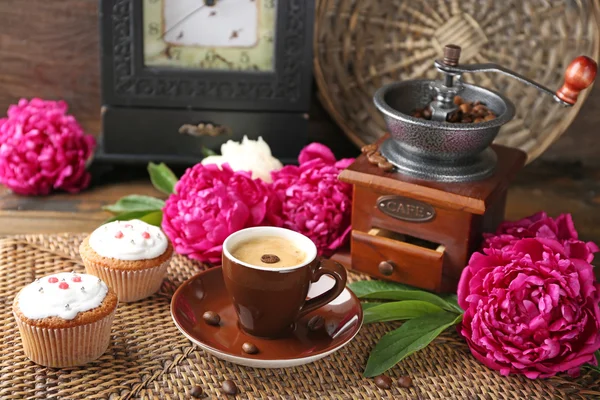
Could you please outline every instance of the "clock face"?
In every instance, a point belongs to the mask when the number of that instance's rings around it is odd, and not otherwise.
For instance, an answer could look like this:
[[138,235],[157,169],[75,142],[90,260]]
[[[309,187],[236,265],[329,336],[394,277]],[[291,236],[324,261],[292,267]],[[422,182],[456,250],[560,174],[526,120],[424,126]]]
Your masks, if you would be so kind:
[[143,0],[144,65],[154,67],[169,67],[204,70],[263,71],[274,71],[276,6],[277,0]]

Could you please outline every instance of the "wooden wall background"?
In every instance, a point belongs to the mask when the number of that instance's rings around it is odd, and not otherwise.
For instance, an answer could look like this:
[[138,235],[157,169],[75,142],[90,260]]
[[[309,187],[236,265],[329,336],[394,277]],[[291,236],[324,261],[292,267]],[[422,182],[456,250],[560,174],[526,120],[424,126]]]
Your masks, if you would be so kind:
[[[100,100],[98,40],[99,36],[97,6],[99,0],[0,0],[0,115],[4,114],[7,107],[22,97],[40,97],[48,99],[64,99],[69,103],[72,113],[76,116],[87,132],[97,134],[100,130]],[[597,84],[577,118],[566,133],[543,155],[543,159],[566,161],[579,161],[591,165],[600,165],[600,141],[597,137],[597,131],[600,124],[600,88]],[[320,121],[318,125],[322,135],[327,132],[326,142],[345,140],[341,132],[333,127],[330,121]],[[319,106],[314,104],[316,118],[326,118]]]

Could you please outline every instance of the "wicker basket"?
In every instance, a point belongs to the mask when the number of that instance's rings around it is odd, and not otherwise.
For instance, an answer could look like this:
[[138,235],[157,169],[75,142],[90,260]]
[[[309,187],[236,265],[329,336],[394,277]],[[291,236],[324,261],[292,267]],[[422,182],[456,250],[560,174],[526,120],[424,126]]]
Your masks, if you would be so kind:
[[[420,78],[439,79],[439,75],[432,62],[441,56],[444,44],[452,43],[462,46],[461,63],[475,63],[494,62],[510,68],[551,88],[557,88],[562,84],[564,69],[574,57],[583,54],[597,60],[600,52],[600,4],[593,0],[536,0],[526,1],[426,0],[412,1],[390,0],[321,0],[317,6],[314,67],[321,102],[351,140],[358,146],[373,142],[385,133],[385,123],[372,101],[373,93],[383,85],[394,81]],[[519,148],[528,154],[528,161],[535,159],[565,131],[579,111],[590,90],[583,91],[575,107],[565,109],[556,104],[552,99],[521,83],[499,74],[463,74],[464,81],[500,91],[513,101],[517,109],[516,117],[502,128],[496,143]]]

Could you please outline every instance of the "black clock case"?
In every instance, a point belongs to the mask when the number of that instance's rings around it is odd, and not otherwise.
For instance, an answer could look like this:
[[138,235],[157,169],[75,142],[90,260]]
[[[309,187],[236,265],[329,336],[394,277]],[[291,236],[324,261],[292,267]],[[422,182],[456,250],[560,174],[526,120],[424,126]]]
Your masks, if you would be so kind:
[[[312,77],[312,44],[314,13],[314,0],[279,0],[277,4],[275,46],[275,72],[198,70],[146,67],[143,62],[142,0],[100,0],[101,71],[102,89],[102,114],[103,130],[96,159],[107,161],[141,163],[151,161],[162,161],[174,164],[194,164],[204,157],[204,148],[218,151],[221,144],[230,139],[238,141],[245,135],[254,139],[261,135],[271,147],[274,156],[286,163],[295,162],[300,149],[306,145]],[[184,124],[209,124],[222,127],[225,134],[214,136],[179,133]]]

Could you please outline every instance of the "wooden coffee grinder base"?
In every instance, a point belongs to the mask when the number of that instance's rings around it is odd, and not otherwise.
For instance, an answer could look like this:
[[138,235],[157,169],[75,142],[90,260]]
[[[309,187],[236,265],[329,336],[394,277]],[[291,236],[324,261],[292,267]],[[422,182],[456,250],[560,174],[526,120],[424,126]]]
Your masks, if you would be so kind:
[[494,175],[484,180],[473,182],[450,183],[423,181],[395,172],[386,172],[369,162],[364,154],[359,156],[354,163],[341,173],[339,179],[354,185],[353,198],[350,268],[370,275],[374,277],[398,282],[437,292],[455,292],[460,275],[472,253],[480,247],[483,232],[493,232],[503,219],[508,185],[525,163],[526,155],[519,150],[501,146],[493,145],[498,161]]

